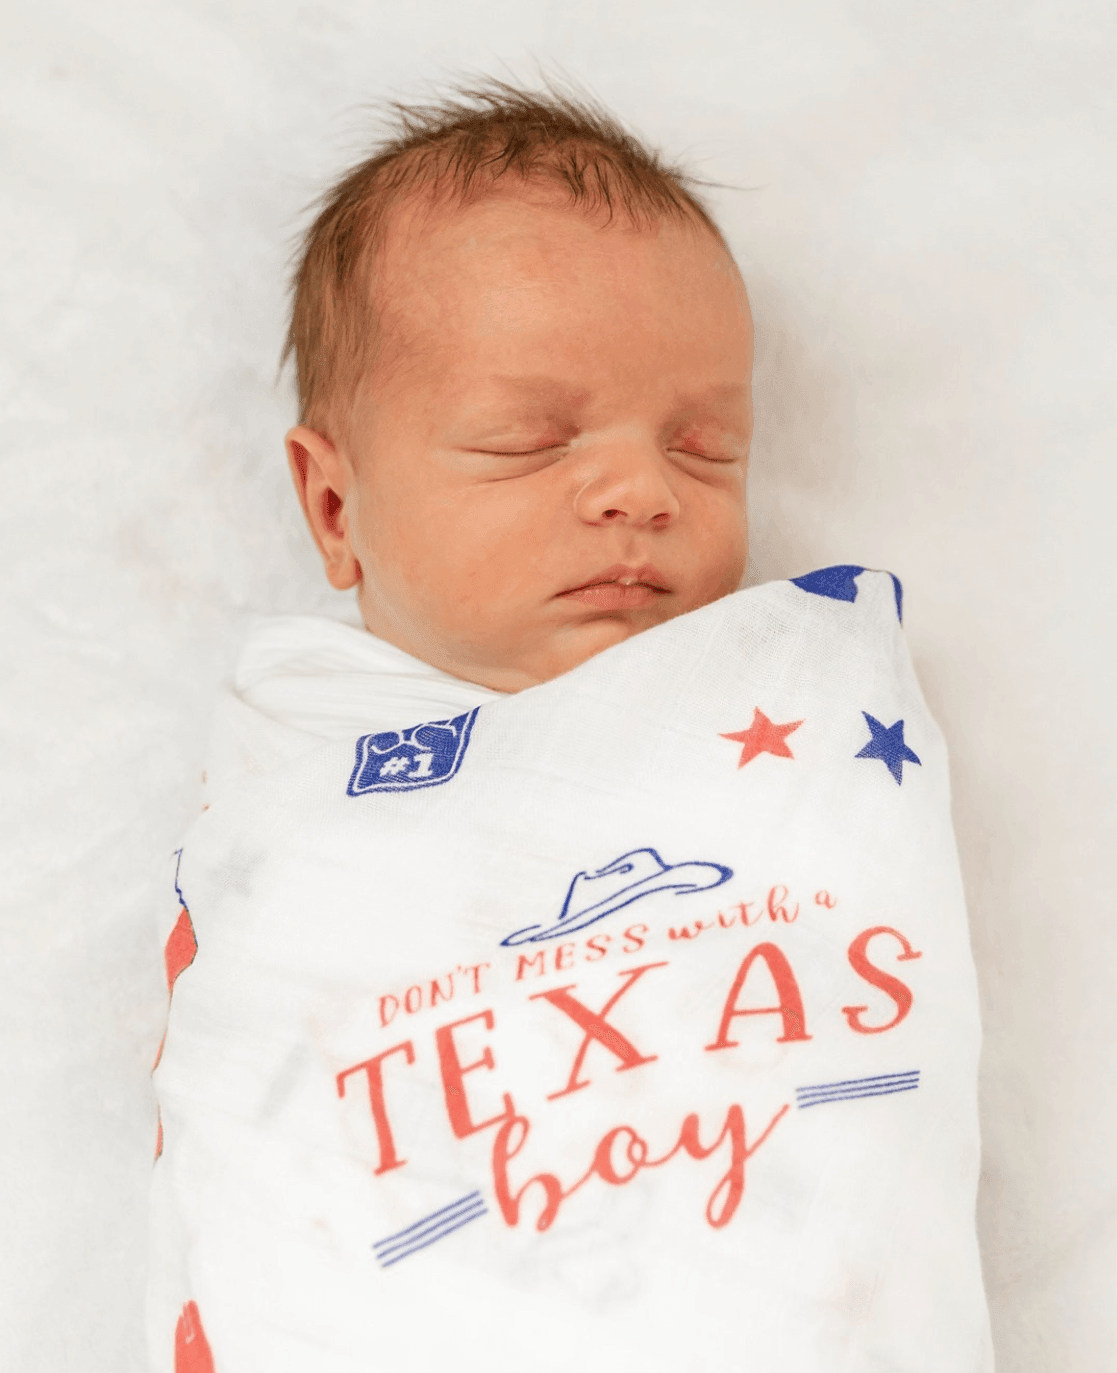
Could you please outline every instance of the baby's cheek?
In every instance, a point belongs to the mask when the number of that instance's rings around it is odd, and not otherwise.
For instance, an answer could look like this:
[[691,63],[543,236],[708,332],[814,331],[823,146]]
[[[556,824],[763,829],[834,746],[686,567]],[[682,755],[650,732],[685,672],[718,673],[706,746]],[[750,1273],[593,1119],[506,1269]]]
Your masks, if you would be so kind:
[[698,528],[690,550],[689,567],[693,569],[692,594],[700,598],[695,604],[703,604],[736,590],[744,573],[748,543],[743,513],[739,518],[721,510],[719,518],[711,517]]

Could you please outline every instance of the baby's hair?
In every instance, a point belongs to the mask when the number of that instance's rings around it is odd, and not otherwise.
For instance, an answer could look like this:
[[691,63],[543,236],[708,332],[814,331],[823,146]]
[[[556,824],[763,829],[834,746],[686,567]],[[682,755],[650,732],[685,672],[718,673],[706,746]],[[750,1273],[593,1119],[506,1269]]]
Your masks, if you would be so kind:
[[526,181],[545,181],[564,189],[572,205],[610,221],[619,214],[635,227],[647,227],[666,218],[707,228],[722,242],[718,228],[692,188],[699,183],[626,131],[612,114],[583,93],[549,86],[540,93],[488,79],[454,88],[449,96],[420,105],[386,102],[390,126],[369,157],[338,180],[317,202],[319,212],[298,246],[291,283],[291,316],[282,360],[295,359],[301,421],[342,438],[355,393],[375,360],[380,312],[373,298],[375,258],[387,213],[410,192],[421,191],[433,201],[448,195],[466,205],[508,172]]

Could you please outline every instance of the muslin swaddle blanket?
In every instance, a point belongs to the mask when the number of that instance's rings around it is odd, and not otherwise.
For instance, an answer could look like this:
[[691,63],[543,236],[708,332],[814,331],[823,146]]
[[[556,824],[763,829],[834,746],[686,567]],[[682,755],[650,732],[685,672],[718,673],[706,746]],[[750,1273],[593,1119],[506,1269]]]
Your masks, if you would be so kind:
[[889,575],[845,566],[743,591],[632,638],[549,683],[507,698],[434,674],[412,685],[435,709],[402,719],[360,702],[361,648],[323,669],[354,683],[352,719],[341,708],[318,734],[296,716],[314,705],[306,682],[287,682],[287,723],[241,698],[217,720],[209,802],[178,853],[166,952],[171,1012],[155,1079],[162,1121],[154,1184],[150,1340],[161,1373],[416,1373],[443,1369],[756,1370],[760,1373],[987,1373],[993,1365],[973,1216],[979,1160],[975,1082],[980,1038],[975,978],[951,822],[946,752],[915,681],[900,625],[900,585]]

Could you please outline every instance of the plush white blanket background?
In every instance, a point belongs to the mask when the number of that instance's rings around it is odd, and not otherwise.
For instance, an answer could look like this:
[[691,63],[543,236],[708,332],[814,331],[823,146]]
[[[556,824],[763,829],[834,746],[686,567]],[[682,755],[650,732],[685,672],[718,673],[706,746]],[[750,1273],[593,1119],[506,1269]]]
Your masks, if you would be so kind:
[[1112,1367],[1117,1341],[1117,1087],[1111,1067],[1117,1028],[1112,876],[1117,731],[1113,719],[1114,243],[1117,27],[1109,4],[972,0],[917,8],[834,0],[441,1],[406,4],[243,0],[89,4],[41,0],[5,10],[0,152],[3,430],[2,577],[3,953],[0,963],[0,1366],[35,1373],[140,1373],[147,1186],[155,1123],[148,1079],[165,1005],[151,883],[197,806],[208,706],[253,612],[347,610],[325,586],[288,485],[280,442],[293,406],[274,369],[283,322],[283,264],[301,206],[362,147],[362,103],[464,69],[532,75],[534,57],[560,64],[701,175],[751,189],[710,193],[751,286],[758,338],[752,582],[844,561],[894,569],[906,582],[908,632],[927,697],[952,746],[955,806],[986,1025],[982,1107],[986,1160],[979,1220],[1000,1370],[1010,1373],[1082,1373]]

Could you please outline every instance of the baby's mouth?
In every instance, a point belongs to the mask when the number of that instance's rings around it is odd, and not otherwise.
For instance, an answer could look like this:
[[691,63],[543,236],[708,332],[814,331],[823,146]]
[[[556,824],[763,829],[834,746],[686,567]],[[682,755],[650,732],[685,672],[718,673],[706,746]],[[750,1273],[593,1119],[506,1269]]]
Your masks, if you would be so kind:
[[577,600],[600,609],[618,609],[637,608],[650,604],[668,591],[661,573],[651,565],[637,567],[615,566],[602,571],[585,583],[561,593],[562,597]]
[[621,565],[615,565],[596,574],[583,583],[560,594],[569,595],[604,586],[627,588],[642,587],[661,593],[668,590],[667,584],[661,573],[651,564],[632,567]]

